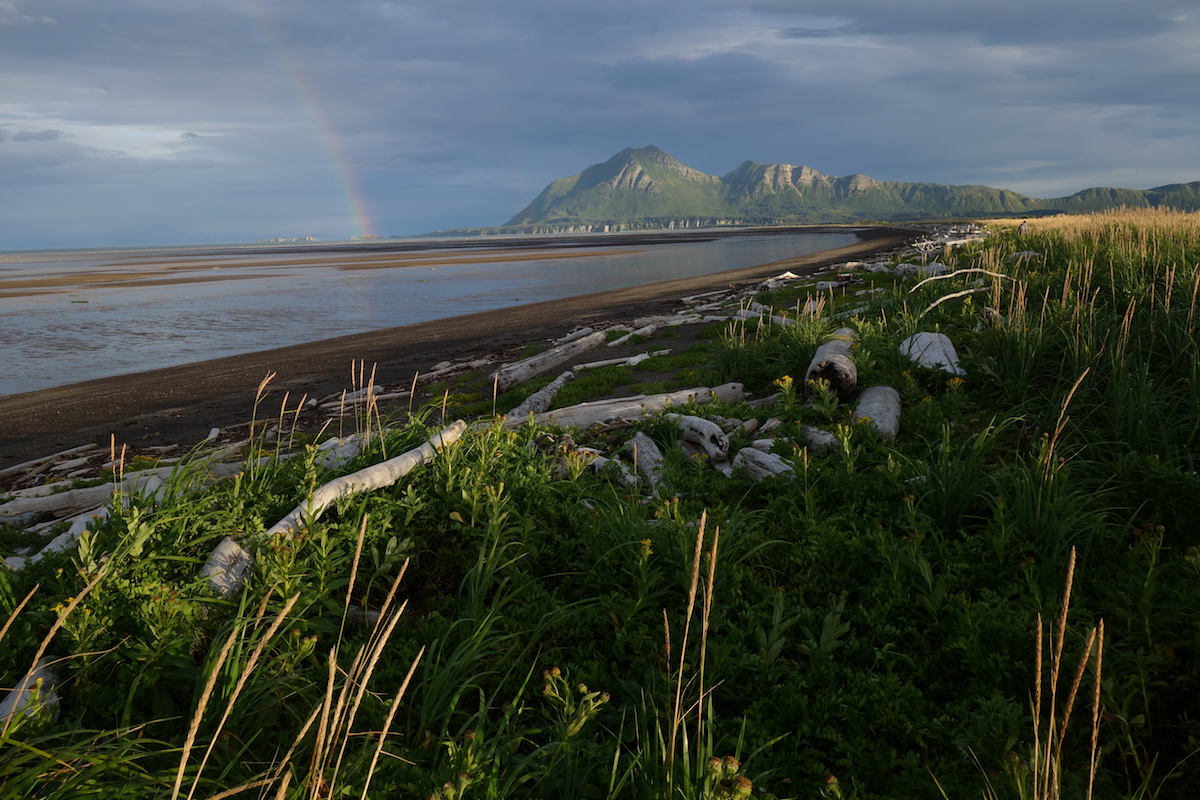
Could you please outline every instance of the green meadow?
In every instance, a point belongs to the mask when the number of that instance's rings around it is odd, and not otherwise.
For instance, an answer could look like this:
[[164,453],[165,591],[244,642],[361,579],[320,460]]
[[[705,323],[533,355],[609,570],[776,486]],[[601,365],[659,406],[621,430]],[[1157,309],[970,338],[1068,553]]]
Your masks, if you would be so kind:
[[[783,289],[758,298],[798,321],[794,326],[728,322],[678,363],[698,386],[737,381],[765,404],[700,405],[691,413],[776,423],[773,449],[793,470],[758,481],[738,469],[730,477],[678,447],[681,431],[662,416],[600,431],[502,425],[490,398],[464,397],[481,421],[392,486],[348,498],[277,536],[260,535],[330,480],[420,446],[455,417],[441,418],[450,396],[394,419],[364,413],[356,419],[369,444],[354,460],[331,471],[311,435],[288,435],[288,417],[247,397],[247,418],[277,417],[279,438],[253,437],[242,473],[211,484],[184,460],[161,494],[115,496],[109,517],[82,536],[76,549],[0,575],[0,686],[11,689],[40,657],[52,662],[59,678],[0,724],[0,798],[56,797],[457,798],[1184,798],[1200,793],[1200,380],[1197,364],[1200,214],[1141,210],[1033,220],[1026,235],[1003,227],[984,242],[936,256],[957,271],[934,280],[863,275],[877,291],[826,307],[843,318],[796,314],[800,295]],[[840,325],[855,328],[859,388],[887,384],[901,395],[900,435],[892,441],[802,377],[817,347]],[[594,472],[579,447],[620,455],[633,431],[645,432],[664,452],[662,489],[624,481],[613,467]],[[254,565],[240,592],[216,595],[199,569],[225,536],[253,551]],[[914,365],[897,344],[916,331],[943,332],[955,343],[965,376]],[[837,446],[820,451],[799,446],[805,425],[833,432]],[[625,376],[599,377],[571,403],[604,392]],[[0,555],[9,555],[18,533],[0,529]],[[734,430],[730,452],[763,435]]]

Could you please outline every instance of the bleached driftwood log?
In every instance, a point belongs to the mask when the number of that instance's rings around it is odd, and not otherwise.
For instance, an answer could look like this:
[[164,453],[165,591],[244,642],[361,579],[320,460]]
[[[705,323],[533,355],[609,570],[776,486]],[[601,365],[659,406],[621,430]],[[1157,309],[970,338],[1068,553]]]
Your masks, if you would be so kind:
[[62,552],[75,546],[76,541],[93,520],[101,521],[107,518],[109,513],[106,507],[97,507],[84,512],[69,519],[70,525],[68,530],[57,536],[43,547],[38,552],[26,557],[15,555],[7,558],[3,561],[10,568],[17,571],[22,570],[29,565],[36,563],[50,553]]
[[899,432],[899,420],[901,407],[899,393],[893,388],[886,386],[873,386],[863,391],[854,412],[855,420],[869,418],[872,426],[882,437],[895,440]]
[[[57,681],[57,676],[54,667],[48,665],[48,658],[42,657],[36,663],[22,678],[0,703],[0,728],[8,728],[10,717],[21,712],[30,717],[40,709],[53,709],[57,707],[59,699],[54,687]],[[32,703],[35,690],[38,694],[39,698],[36,706]]]
[[202,568],[201,575],[209,580],[209,585],[218,595],[229,596],[240,590],[253,564],[253,556],[230,537],[226,537],[218,544]]
[[642,432],[638,432],[627,442],[627,447],[631,451],[636,468],[646,479],[651,488],[657,490],[662,483],[661,468],[663,456],[655,442]]
[[602,360],[575,365],[572,369],[577,373],[582,370],[596,369],[601,367],[618,365],[631,366],[635,366],[650,358],[669,354],[671,349],[665,349],[648,353],[644,353],[628,357],[622,357]]
[[121,483],[110,483],[33,497],[18,497],[0,506],[0,522],[26,518],[36,514],[49,513],[60,517],[74,514],[103,505],[116,492],[131,493],[153,491],[159,487],[163,477],[170,474],[174,468],[165,467],[128,474]]
[[667,414],[665,418],[674,421],[682,432],[684,440],[699,444],[712,461],[724,461],[728,459],[729,440],[727,436],[719,425],[709,420],[689,415]]
[[506,415],[506,425],[512,426],[523,420],[531,414],[537,414],[549,410],[553,398],[562,387],[576,378],[576,373],[572,371],[566,371],[549,384],[528,397],[519,405]]
[[804,445],[815,450],[832,451],[837,449],[839,445],[837,438],[831,433],[812,426],[803,426],[801,430],[800,439]]
[[839,328],[833,332],[827,341],[818,348],[806,371],[804,382],[806,390],[812,380],[826,380],[841,401],[847,400],[857,388],[857,368],[852,355],[851,346],[857,335],[851,328]]
[[36,468],[64,457],[95,449],[99,446],[95,444],[87,444],[35,459],[10,466],[0,471],[0,479],[4,479],[22,472]]
[[954,375],[965,375],[966,371],[960,366],[957,352],[951,340],[945,334],[930,332],[919,332],[903,340],[899,347],[900,353],[923,367],[938,369]]
[[433,459],[438,449],[452,444],[458,440],[467,427],[464,421],[458,420],[420,446],[396,457],[333,480],[318,488],[309,501],[299,506],[259,536],[265,538],[294,529],[307,519],[315,520],[331,505],[339,499],[356,495],[393,484],[416,467]]
[[594,424],[616,420],[656,414],[670,407],[677,407],[690,403],[705,404],[714,398],[727,403],[739,403],[745,398],[741,383],[728,383],[714,388],[702,387],[649,396],[641,395],[632,397],[584,403],[536,415],[533,421],[539,424],[555,423],[567,427],[588,427]]
[[568,334],[556,340],[555,344],[564,344],[569,343],[588,335],[594,332],[594,329],[590,327],[583,327]]
[[757,312],[747,309],[740,309],[734,312],[735,318],[748,320],[753,319],[757,319],[763,322],[770,322],[777,325],[784,326],[793,326],[797,324],[797,320],[776,315],[769,315],[765,312]]
[[591,463],[593,468],[596,473],[602,473],[608,465],[613,465],[613,469],[617,472],[618,476],[623,483],[630,486],[636,486],[638,482],[638,478],[631,472],[627,464],[617,459],[610,459],[603,456],[596,456]]
[[630,332],[608,343],[607,346],[611,348],[624,344],[633,336],[643,336],[648,337],[654,333],[658,326],[654,324],[648,324]]
[[771,453],[766,453],[754,448],[741,448],[733,459],[732,465],[734,469],[744,465],[748,474],[757,480],[761,480],[766,477],[793,471],[791,466],[780,457]]
[[503,392],[525,381],[543,374],[579,355],[598,346],[604,342],[605,335],[601,332],[594,332],[579,339],[555,347],[527,359],[502,366],[492,374],[497,392]]

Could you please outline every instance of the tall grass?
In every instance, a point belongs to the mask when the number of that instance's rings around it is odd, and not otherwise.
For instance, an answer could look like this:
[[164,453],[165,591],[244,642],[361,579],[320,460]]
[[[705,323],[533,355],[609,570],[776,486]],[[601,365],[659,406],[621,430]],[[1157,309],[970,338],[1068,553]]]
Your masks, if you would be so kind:
[[[633,423],[662,447],[668,500],[582,469],[577,444],[619,454],[627,434],[478,427],[395,486],[341,501],[284,537],[260,534],[328,479],[427,440],[441,400],[408,424],[390,428],[366,399],[341,422],[362,438],[363,452],[342,466],[287,431],[300,411],[287,398],[268,425],[269,382],[256,397],[246,471],[208,486],[202,453],[182,462],[168,490],[120,497],[73,553],[48,557],[23,573],[0,573],[0,683],[12,688],[40,658],[56,663],[58,710],[39,700],[1,723],[0,797],[73,796],[117,791],[163,797],[535,797],[929,796],[932,771],[948,795],[1034,798],[1188,796],[1200,779],[1187,755],[1200,744],[1199,639],[1200,559],[1193,520],[1200,517],[1200,381],[1195,367],[1200,248],[1195,215],[1135,212],[1033,222],[1025,238],[1007,232],[943,260],[969,271],[871,296],[871,312],[852,319],[861,386],[886,382],[902,394],[901,436],[884,442],[851,418],[852,405],[784,396],[763,408],[706,405],[695,412],[780,423],[773,451],[792,460],[794,473],[758,482],[736,471],[730,478],[676,447],[679,430],[658,420]],[[741,322],[729,327],[700,382],[739,380],[761,395],[795,383],[834,322],[806,314],[794,327]],[[253,551],[256,566],[240,595],[218,598],[196,574],[213,546],[228,534]],[[896,344],[918,330],[941,330],[954,340],[968,373],[960,378],[913,366]],[[803,447],[799,435],[810,424],[836,433],[836,453]],[[369,370],[355,364],[354,386],[370,386]],[[763,435],[732,430],[734,448]]]

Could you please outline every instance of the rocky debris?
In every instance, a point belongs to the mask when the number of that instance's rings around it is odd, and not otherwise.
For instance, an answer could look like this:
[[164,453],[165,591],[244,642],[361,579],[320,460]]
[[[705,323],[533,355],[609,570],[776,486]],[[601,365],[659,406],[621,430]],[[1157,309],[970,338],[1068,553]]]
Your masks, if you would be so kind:
[[831,452],[837,450],[839,446],[839,442],[834,434],[812,426],[803,426],[801,429],[801,440],[804,445],[815,451],[827,451]]
[[922,239],[910,243],[911,247],[919,252],[926,253],[934,252],[948,248],[955,248],[984,240],[989,234],[974,223],[966,225],[934,226]]

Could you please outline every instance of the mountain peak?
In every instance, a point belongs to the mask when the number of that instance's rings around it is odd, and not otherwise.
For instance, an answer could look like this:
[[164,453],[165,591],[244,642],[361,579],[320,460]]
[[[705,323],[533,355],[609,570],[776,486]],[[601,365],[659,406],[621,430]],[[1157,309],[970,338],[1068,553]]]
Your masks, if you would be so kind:
[[944,186],[939,184],[882,182],[858,173],[839,178],[822,174],[809,167],[782,163],[763,164],[748,160],[723,177],[710,176],[684,165],[655,145],[625,149],[604,162],[590,166],[580,173],[552,182],[529,206],[509,221],[506,226],[528,228],[528,232],[574,232],[710,226],[735,224],[754,225],[837,223],[886,220],[895,221],[941,218],[976,218],[1000,215],[1060,212],[1077,213],[1125,205],[1130,207],[1163,204],[1186,210],[1200,210],[1200,183],[1169,185],[1150,190],[1088,189],[1066,198],[1042,200],[984,186]]

